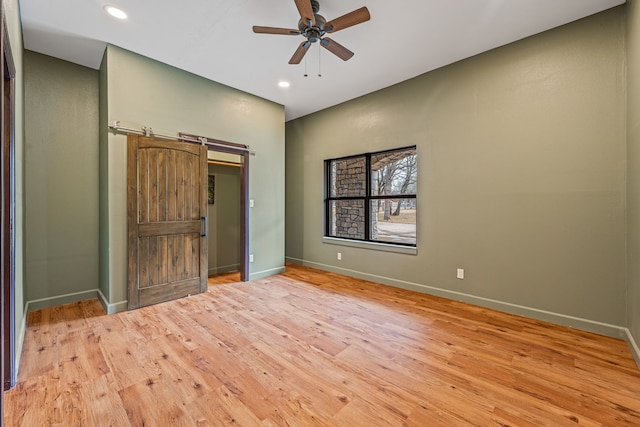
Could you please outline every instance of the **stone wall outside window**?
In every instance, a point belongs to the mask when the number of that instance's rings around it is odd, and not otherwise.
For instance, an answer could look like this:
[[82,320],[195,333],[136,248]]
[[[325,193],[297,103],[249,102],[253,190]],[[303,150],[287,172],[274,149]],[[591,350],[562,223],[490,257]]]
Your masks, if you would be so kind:
[[[364,156],[336,161],[334,162],[335,172],[335,181],[332,186],[334,192],[336,197],[362,197],[366,195],[366,162]],[[335,236],[344,238],[361,239],[365,239],[365,212],[364,205],[362,200],[342,200],[337,202],[333,205],[334,211],[334,218]]]

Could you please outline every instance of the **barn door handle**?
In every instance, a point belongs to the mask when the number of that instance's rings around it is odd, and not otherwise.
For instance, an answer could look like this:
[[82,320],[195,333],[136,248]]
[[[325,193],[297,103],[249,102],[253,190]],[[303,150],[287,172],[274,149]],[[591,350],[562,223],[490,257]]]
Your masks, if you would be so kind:
[[202,216],[201,219],[202,228],[201,233],[201,237],[207,237],[208,221],[207,216]]

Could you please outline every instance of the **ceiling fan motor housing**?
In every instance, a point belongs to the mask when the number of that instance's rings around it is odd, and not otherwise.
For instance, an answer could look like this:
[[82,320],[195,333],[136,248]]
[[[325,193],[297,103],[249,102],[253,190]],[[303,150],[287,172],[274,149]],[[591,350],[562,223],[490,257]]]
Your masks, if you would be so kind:
[[307,38],[310,42],[314,43],[318,41],[325,33],[324,26],[327,20],[321,15],[314,13],[316,23],[314,26],[310,26],[305,23],[300,19],[298,23],[298,28],[303,36]]

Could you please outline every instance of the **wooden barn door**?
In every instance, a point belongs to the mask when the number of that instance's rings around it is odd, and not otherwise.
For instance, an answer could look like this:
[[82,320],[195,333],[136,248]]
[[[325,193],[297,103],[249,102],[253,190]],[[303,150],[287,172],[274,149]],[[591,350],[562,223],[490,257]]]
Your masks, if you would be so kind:
[[207,150],[204,146],[188,143],[170,141],[135,135],[128,135],[128,308],[133,309],[202,292],[207,289],[207,249],[206,226],[207,204]]

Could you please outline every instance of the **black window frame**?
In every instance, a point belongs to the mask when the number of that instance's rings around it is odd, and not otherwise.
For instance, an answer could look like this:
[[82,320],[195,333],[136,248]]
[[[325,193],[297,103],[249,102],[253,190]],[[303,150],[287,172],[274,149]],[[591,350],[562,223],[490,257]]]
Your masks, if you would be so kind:
[[[324,236],[328,238],[332,238],[350,241],[362,242],[416,248],[417,246],[417,222],[416,225],[416,241],[414,244],[408,243],[383,241],[371,239],[371,202],[375,200],[398,199],[415,199],[417,208],[417,193],[411,194],[372,195],[372,163],[371,161],[372,157],[404,151],[413,149],[417,151],[417,146],[414,145],[392,149],[365,153],[324,160],[324,207],[325,219]],[[365,196],[345,196],[337,197],[331,196],[331,183],[332,177],[331,166],[332,162],[352,159],[363,158],[365,158],[366,177],[365,182],[366,189]],[[335,236],[331,235],[331,203],[335,201],[350,201],[352,200],[362,200],[364,203],[364,217],[366,220],[364,226],[364,239],[360,239],[349,237]]]

